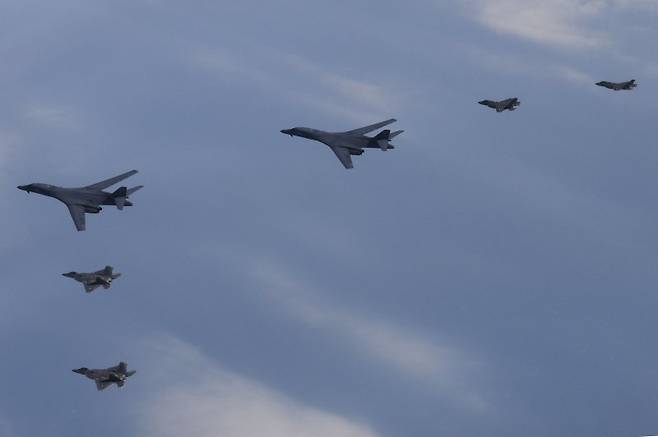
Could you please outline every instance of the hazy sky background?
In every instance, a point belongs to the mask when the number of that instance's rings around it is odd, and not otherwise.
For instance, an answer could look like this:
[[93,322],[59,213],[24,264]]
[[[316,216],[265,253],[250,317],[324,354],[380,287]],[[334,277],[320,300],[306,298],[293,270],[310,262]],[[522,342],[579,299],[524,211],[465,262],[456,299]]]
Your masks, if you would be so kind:
[[[0,2],[0,226],[0,352],[0,436],[281,437],[537,436],[635,436],[658,433],[657,262],[658,0],[307,1],[7,0]],[[63,204],[15,189],[20,183],[43,182],[67,186],[85,185],[134,168],[141,170],[127,184],[147,186],[133,197],[135,207],[88,217],[86,232],[77,233]],[[406,130],[389,153],[372,150],[354,159],[355,169],[347,172],[327,147],[278,133],[293,126],[345,130],[396,116],[394,128]],[[124,388],[97,392],[92,382],[70,372],[72,368],[113,366],[121,359],[139,372]],[[61,272],[97,270],[108,263],[124,274],[109,290],[87,294]],[[519,96],[520,110],[496,115],[476,101]],[[636,91],[615,93],[592,85],[599,80],[623,81],[633,78],[640,84]]]

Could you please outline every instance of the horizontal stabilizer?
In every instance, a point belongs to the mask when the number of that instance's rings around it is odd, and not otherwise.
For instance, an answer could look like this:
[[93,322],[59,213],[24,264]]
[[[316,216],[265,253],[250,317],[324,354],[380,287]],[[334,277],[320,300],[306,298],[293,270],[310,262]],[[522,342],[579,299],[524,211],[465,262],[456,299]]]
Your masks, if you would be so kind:
[[389,139],[392,139],[404,132],[404,130],[399,130],[394,132],[393,132],[389,135]]
[[134,187],[127,190],[127,195],[129,196],[133,194],[135,192],[139,190],[144,187],[143,185],[139,185],[139,186]]

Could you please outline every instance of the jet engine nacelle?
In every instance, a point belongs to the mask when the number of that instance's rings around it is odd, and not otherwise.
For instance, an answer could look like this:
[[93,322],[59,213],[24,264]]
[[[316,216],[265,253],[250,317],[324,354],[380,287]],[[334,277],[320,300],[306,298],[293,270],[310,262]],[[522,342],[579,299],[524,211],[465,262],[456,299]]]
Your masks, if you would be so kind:
[[363,150],[359,149],[350,149],[349,151],[351,155],[356,155],[358,156],[363,154],[364,152]]
[[98,213],[103,209],[100,207],[85,206],[84,209],[85,209],[85,213],[97,214]]

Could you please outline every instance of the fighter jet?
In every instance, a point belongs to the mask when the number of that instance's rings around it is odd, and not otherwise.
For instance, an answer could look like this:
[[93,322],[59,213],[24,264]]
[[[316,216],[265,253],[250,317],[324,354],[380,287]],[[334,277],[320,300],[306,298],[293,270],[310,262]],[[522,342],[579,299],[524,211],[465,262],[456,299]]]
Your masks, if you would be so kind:
[[479,104],[487,106],[496,110],[496,112],[502,112],[506,110],[513,111],[520,105],[520,101],[516,98],[510,98],[503,100],[499,101],[483,100],[478,102]]
[[75,271],[61,274],[64,276],[71,278],[82,283],[86,292],[90,293],[100,286],[107,290],[109,289],[113,280],[121,276],[121,273],[113,273],[113,267],[107,266],[102,270],[90,273],[79,273]]
[[381,128],[397,121],[396,119],[390,119],[375,124],[344,132],[327,132],[320,130],[302,127],[281,130],[281,133],[287,134],[292,137],[297,136],[317,141],[327,145],[335,154],[347,170],[353,168],[351,156],[364,154],[364,148],[378,148],[384,151],[395,148],[390,144],[390,140],[401,134],[403,130],[392,132],[388,129],[382,131],[373,137],[369,137],[364,134]]
[[133,170],[112,178],[87,186],[79,188],[66,188],[40,183],[34,183],[27,185],[23,185],[16,187],[29,193],[33,192],[57,199],[65,204],[68,208],[77,230],[84,231],[86,227],[85,222],[85,213],[91,213],[95,214],[99,213],[102,209],[99,205],[115,205],[120,211],[126,206],[134,205],[128,200],[129,196],[144,186],[140,185],[129,189],[123,186],[111,193],[103,191],[105,189],[137,173],[137,170]]
[[629,81],[625,82],[618,83],[603,81],[596,83],[596,85],[610,89],[615,91],[624,90],[631,90],[637,87],[636,81],[634,79]]
[[89,369],[85,367],[72,370],[73,372],[84,375],[88,378],[94,380],[98,391],[103,390],[115,383],[119,387],[123,387],[128,377],[134,375],[137,371],[128,371],[126,362],[120,362],[119,365],[104,369]]

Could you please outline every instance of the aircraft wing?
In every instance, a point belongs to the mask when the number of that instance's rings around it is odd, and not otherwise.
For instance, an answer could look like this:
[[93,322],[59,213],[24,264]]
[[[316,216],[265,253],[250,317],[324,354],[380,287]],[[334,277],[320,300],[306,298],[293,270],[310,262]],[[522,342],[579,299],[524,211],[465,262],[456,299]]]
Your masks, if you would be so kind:
[[103,181],[84,187],[88,189],[95,189],[102,190],[107,188],[137,173],[137,170],[132,170],[125,173]]
[[341,146],[330,146],[331,149],[336,155],[347,170],[353,168],[353,165],[349,149]]
[[113,382],[105,381],[100,381],[96,380],[96,382],[97,390],[100,391],[105,389],[111,385],[112,383]]
[[84,208],[79,205],[71,204],[67,206],[71,216],[78,231],[84,231],[86,227],[85,212]]
[[376,130],[393,123],[397,121],[396,119],[390,119],[385,121],[384,121],[367,126],[360,128],[344,132],[344,134],[357,135],[363,135],[372,131]]

